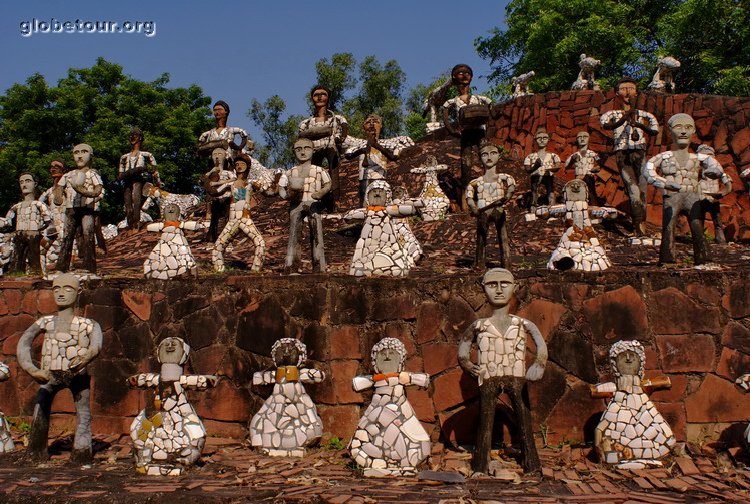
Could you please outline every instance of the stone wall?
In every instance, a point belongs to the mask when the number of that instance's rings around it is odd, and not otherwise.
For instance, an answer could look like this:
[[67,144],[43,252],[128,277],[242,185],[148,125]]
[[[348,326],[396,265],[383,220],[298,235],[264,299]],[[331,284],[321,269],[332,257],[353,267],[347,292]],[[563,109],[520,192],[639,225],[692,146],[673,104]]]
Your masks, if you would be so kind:
[[[666,122],[674,114],[680,112],[691,114],[696,122],[697,132],[694,141],[714,146],[718,160],[732,178],[734,191],[722,200],[722,217],[729,239],[750,239],[750,202],[745,184],[739,180],[738,174],[750,166],[750,98],[689,94],[668,95],[649,93],[640,93],[636,107],[654,113],[661,127],[659,134],[651,138],[649,152],[650,156],[669,149],[671,141]],[[550,133],[551,141],[548,148],[560,154],[563,161],[576,150],[574,137],[578,131],[587,130],[591,133],[590,147],[600,153],[609,153],[612,148],[611,131],[603,130],[599,121],[601,114],[616,107],[614,91],[566,91],[526,96],[496,107],[500,116],[490,128],[496,142],[504,146],[515,156],[522,159],[533,150],[533,133],[542,125]],[[599,175],[601,186],[599,194],[605,196],[609,203],[624,211],[628,209],[627,197],[621,186],[614,156],[606,159],[605,168]],[[648,222],[661,224],[660,195],[651,187],[649,193]],[[561,171],[558,175],[569,180],[573,174],[563,175]]]
[[[271,390],[251,388],[251,374],[270,365],[269,348],[278,337],[291,336],[304,340],[314,365],[325,370],[330,378],[321,384],[308,386],[328,432],[348,440],[368,396],[351,391],[351,377],[370,371],[369,348],[384,335],[401,339],[409,352],[406,370],[427,372],[433,377],[429,390],[408,389],[408,397],[434,439],[472,443],[477,409],[477,386],[456,364],[457,341],[465,327],[478,316],[487,316],[488,309],[475,275],[440,279],[368,280],[321,276],[265,277],[250,276],[203,280],[199,283],[174,282],[164,286],[136,281],[114,281],[85,291],[82,298],[83,313],[100,322],[105,336],[104,351],[92,366],[94,433],[126,432],[133,417],[144,404],[144,392],[127,390],[124,379],[131,374],[158,369],[152,355],[156,342],[170,335],[185,338],[194,350],[188,365],[197,373],[216,373],[223,377],[216,389],[190,394],[210,433],[243,437],[247,422]],[[731,383],[737,375],[750,372],[750,299],[747,273],[686,272],[614,273],[594,277],[527,272],[520,282],[518,313],[537,324],[548,343],[550,358],[543,380],[530,386],[535,430],[544,431],[548,442],[588,439],[606,403],[589,397],[589,384],[608,379],[607,352],[611,343],[622,338],[638,338],[647,348],[646,376],[667,373],[673,388],[651,394],[679,439],[736,439],[750,418],[749,398]],[[37,386],[16,364],[15,349],[20,335],[39,315],[55,312],[49,284],[4,280],[0,282],[0,358],[11,366],[12,379],[0,385],[0,408],[10,417],[31,415]],[[66,391],[56,397],[54,422],[63,428],[73,426],[73,405]],[[506,418],[508,400],[500,400],[498,419]]]

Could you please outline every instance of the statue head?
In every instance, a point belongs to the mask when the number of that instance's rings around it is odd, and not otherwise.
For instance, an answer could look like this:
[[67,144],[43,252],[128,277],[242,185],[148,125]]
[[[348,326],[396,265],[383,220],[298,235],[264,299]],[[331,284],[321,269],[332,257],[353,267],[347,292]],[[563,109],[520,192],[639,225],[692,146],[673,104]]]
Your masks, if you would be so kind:
[[86,144],[79,144],[73,147],[73,155],[75,163],[78,169],[90,167],[93,159],[93,150],[90,145]]
[[214,117],[217,121],[227,118],[230,112],[230,107],[226,102],[222,100],[217,100],[214,104],[212,109]]
[[451,71],[451,77],[453,85],[467,85],[471,83],[473,76],[473,71],[469,65],[465,64],[458,64],[453,67]]
[[488,170],[495,168],[499,162],[500,156],[500,151],[499,147],[487,139],[483,139],[480,145],[480,160],[485,169]]
[[250,163],[246,156],[241,154],[234,160],[234,166],[235,172],[239,175],[243,174],[247,174]]
[[305,138],[300,138],[295,141],[293,148],[295,156],[298,162],[303,163],[308,161],[312,158],[314,149],[312,140]]
[[390,186],[384,179],[378,179],[369,184],[366,191],[365,200],[365,206],[385,206],[391,202],[392,196]]
[[271,352],[271,356],[276,367],[287,366],[295,366],[300,367],[307,359],[307,352],[306,345],[297,339],[291,338],[281,338],[272,345]]
[[641,343],[635,340],[620,340],[611,346],[609,353],[610,363],[614,374],[617,378],[627,375],[635,375],[643,378],[645,363],[645,351]]
[[310,93],[310,97],[313,104],[316,108],[327,108],[330,100],[330,96],[331,92],[326,86],[321,85],[317,85],[311,89]]
[[497,308],[506,306],[511,302],[516,290],[516,283],[513,275],[509,270],[502,268],[491,268],[485,272],[482,282],[486,297],[492,307]]
[[180,217],[180,209],[178,205],[173,203],[169,203],[164,209],[164,220],[167,222],[174,221],[178,221]]
[[79,279],[76,275],[69,273],[62,273],[53,279],[52,288],[54,300],[59,309],[62,309],[74,306],[79,295],[82,290]]
[[144,140],[144,136],[142,132],[139,128],[133,128],[129,135],[129,141],[131,146],[140,145]]
[[211,157],[215,167],[226,168],[228,164],[228,160],[227,153],[226,149],[220,148],[214,148],[211,154]]
[[64,161],[60,158],[56,158],[51,161],[49,170],[52,177],[56,179],[60,178],[65,172],[65,166]]
[[696,130],[694,120],[690,115],[683,113],[679,113],[672,116],[668,121],[668,125],[672,137],[673,143],[681,147],[685,147],[689,146],[692,137]]
[[548,145],[550,137],[548,133],[545,128],[538,128],[534,136],[535,142],[539,148],[544,149]]
[[638,92],[637,85],[637,81],[631,77],[627,76],[623,76],[618,82],[615,87],[616,93],[625,103],[630,104],[631,100],[637,97]]
[[588,132],[584,131],[579,131],[576,135],[576,145],[580,148],[584,148],[588,147],[590,139],[590,135]]
[[382,119],[380,115],[374,114],[368,115],[363,124],[363,128],[365,132],[369,133],[373,133],[379,138],[382,128]]
[[564,201],[588,201],[588,189],[584,181],[579,179],[573,179],[565,184],[563,191]]
[[19,176],[18,180],[21,192],[24,196],[28,194],[35,194],[37,185],[37,181],[36,176],[29,172],[22,172]]
[[714,148],[709,145],[705,144],[700,144],[696,149],[696,153],[699,154],[704,154],[708,155],[713,156],[715,155],[715,151]]
[[406,356],[406,349],[404,345],[399,339],[388,337],[383,339],[374,345],[371,351],[371,359],[373,368],[376,373],[397,373],[402,371]]
[[183,339],[176,337],[169,337],[162,340],[162,341],[157,348],[157,359],[160,364],[171,364],[184,365],[189,357],[190,347]]

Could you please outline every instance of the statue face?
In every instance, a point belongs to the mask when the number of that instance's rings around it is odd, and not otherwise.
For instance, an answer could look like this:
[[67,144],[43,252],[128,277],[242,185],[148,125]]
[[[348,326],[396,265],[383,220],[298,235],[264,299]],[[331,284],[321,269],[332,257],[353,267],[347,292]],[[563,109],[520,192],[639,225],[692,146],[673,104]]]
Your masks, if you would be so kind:
[[175,221],[179,220],[180,210],[178,206],[174,204],[170,204],[165,208],[164,213],[165,221]]
[[566,184],[565,189],[565,201],[579,201],[587,199],[586,194],[586,187],[583,181],[575,179]]
[[318,89],[313,92],[311,99],[313,103],[316,108],[327,108],[329,103],[329,96],[327,91],[323,89]]
[[235,172],[239,174],[241,173],[245,173],[248,169],[247,163],[243,160],[239,159],[235,161]]
[[636,352],[628,350],[618,354],[615,360],[617,368],[621,375],[639,375],[640,367],[640,358]]
[[586,132],[579,132],[576,136],[576,143],[579,148],[584,148],[588,146],[590,138],[590,135]]
[[544,132],[538,132],[535,136],[535,141],[537,144],[539,148],[544,148],[548,145],[549,139],[550,138],[548,133]]
[[213,108],[213,113],[215,120],[219,121],[227,118],[228,114],[225,108],[221,105],[216,104]]
[[379,137],[382,129],[382,120],[376,117],[370,116],[364,121],[363,126],[364,131],[368,133],[374,133],[376,137]]
[[313,147],[312,142],[308,141],[297,141],[294,145],[294,152],[295,156],[300,163],[303,163],[310,160],[313,154]]
[[623,82],[618,86],[617,91],[617,95],[621,97],[626,103],[630,103],[631,100],[636,97],[638,93],[636,84],[629,82]]
[[19,183],[22,195],[33,194],[36,187],[36,183],[33,178],[31,174],[24,174],[19,177]]
[[473,76],[471,71],[468,67],[462,66],[453,71],[452,78],[455,83],[459,85],[468,85],[471,83]]
[[385,188],[379,187],[375,187],[368,190],[367,197],[368,205],[373,206],[385,206],[387,203],[387,194]]
[[296,366],[300,356],[298,348],[293,344],[283,344],[277,347],[272,356],[274,363],[278,366]]
[[53,178],[57,178],[61,177],[64,173],[64,169],[63,165],[56,161],[52,161],[50,165],[50,174],[51,174]]
[[73,151],[73,155],[75,163],[77,168],[81,168],[90,167],[93,155],[92,149],[89,145],[85,144],[79,144],[74,147]]
[[142,143],[143,139],[142,135],[140,133],[136,132],[132,132],[129,137],[129,141],[132,147],[133,146]]
[[184,354],[184,347],[179,339],[170,337],[165,339],[159,344],[157,356],[159,362],[163,364],[178,364],[182,361]]
[[507,305],[511,300],[515,292],[515,280],[511,273],[507,271],[489,271],[484,278],[483,283],[485,294],[490,304],[494,307],[502,307]]
[[480,159],[483,165],[486,169],[490,169],[495,167],[498,163],[500,156],[499,149],[494,146],[482,148],[480,154]]
[[375,368],[378,371],[385,374],[390,373],[396,373],[401,371],[401,355],[396,349],[386,348],[377,353],[374,360]]
[[682,147],[688,146],[692,137],[695,132],[695,126],[693,118],[686,114],[677,114],[670,119],[669,123],[670,130],[673,140],[673,142]]
[[74,305],[80,292],[80,281],[74,274],[62,274],[57,276],[53,282],[53,295],[55,302],[60,309],[66,308]]
[[219,148],[217,148],[212,151],[212,159],[215,166],[223,166],[226,158],[226,150]]

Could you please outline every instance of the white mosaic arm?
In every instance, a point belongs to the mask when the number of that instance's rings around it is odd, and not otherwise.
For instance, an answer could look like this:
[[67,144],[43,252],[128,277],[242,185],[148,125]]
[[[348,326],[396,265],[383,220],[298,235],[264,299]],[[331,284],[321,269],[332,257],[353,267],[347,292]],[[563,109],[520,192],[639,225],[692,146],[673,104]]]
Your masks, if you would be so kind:
[[160,222],[156,222],[158,223],[151,223],[146,226],[147,231],[152,232],[160,232],[164,228],[164,224]]
[[299,381],[303,383],[318,383],[322,382],[325,378],[325,374],[323,370],[303,368],[300,371]]
[[253,375],[253,385],[269,385],[275,383],[275,371],[263,371],[261,372],[255,372]]
[[719,162],[712,156],[707,154],[698,154],[698,159],[703,168],[703,174],[706,178],[713,179],[720,179],[725,173],[723,168]]
[[616,383],[612,382],[606,382],[600,383],[591,386],[591,393],[592,397],[604,398],[608,398],[612,396],[616,391],[617,387]]
[[388,206],[387,209],[388,214],[392,217],[406,217],[411,216],[416,214],[417,210],[416,206],[407,204],[396,205],[394,204]]
[[76,371],[81,370],[97,356],[101,350],[103,342],[103,334],[100,326],[96,321],[90,320],[92,327],[89,346],[87,350],[83,356],[77,355],[70,360],[70,371]]
[[566,208],[564,204],[559,205],[547,206],[538,207],[535,212],[536,216],[544,218],[549,218],[547,217],[562,215],[566,213]]
[[536,325],[532,322],[524,319],[523,324],[524,328],[532,337],[536,345],[537,349],[535,362],[530,366],[526,373],[526,379],[530,381],[537,381],[542,378],[548,357],[547,347],[543,337]]
[[10,370],[8,366],[3,363],[0,363],[0,381],[5,381],[9,379],[10,375]]
[[205,222],[201,221],[183,221],[180,227],[185,230],[194,231],[208,228],[209,224]]
[[618,217],[622,212],[614,208],[610,207],[589,207],[592,217],[603,219],[614,219]]
[[744,374],[736,379],[735,382],[739,387],[743,388],[746,392],[750,390],[750,374]]
[[11,227],[13,222],[16,217],[15,205],[9,209],[6,215],[6,217],[2,218],[0,216],[0,228]]
[[154,388],[158,386],[160,379],[160,375],[157,373],[140,373],[142,374],[133,375],[127,379],[127,383],[130,388],[138,388],[142,389],[149,388]]
[[417,386],[421,388],[426,388],[429,386],[430,378],[429,374],[421,373],[401,372],[399,375],[399,383],[403,385],[413,385]]
[[367,209],[362,208],[358,209],[351,210],[345,214],[344,213],[343,220],[346,222],[362,221],[366,219],[367,215],[366,210]]
[[374,387],[374,381],[371,375],[365,376],[356,376],[353,380],[353,387],[354,391],[359,392]]
[[204,390],[215,386],[218,381],[218,377],[214,375],[182,375],[180,378],[180,383],[185,389]]
[[656,155],[647,162],[645,166],[645,175],[647,182],[655,187],[663,189],[666,188],[667,182],[666,178],[659,175],[656,170],[656,164],[660,162],[662,158],[661,155]]

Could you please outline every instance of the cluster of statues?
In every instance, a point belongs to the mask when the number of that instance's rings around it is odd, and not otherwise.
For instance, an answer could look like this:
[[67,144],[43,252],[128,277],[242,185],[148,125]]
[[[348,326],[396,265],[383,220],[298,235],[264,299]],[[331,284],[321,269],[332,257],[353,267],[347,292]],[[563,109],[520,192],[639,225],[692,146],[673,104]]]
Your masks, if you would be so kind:
[[[327,376],[322,370],[306,367],[307,347],[295,338],[281,338],[269,349],[274,368],[253,374],[253,387],[274,386],[267,399],[249,421],[249,443],[268,456],[305,457],[306,450],[319,442],[326,428],[304,386],[330,379],[351,379],[354,391],[374,390],[371,398],[347,446],[354,461],[367,476],[380,477],[414,475],[431,453],[431,438],[420,422],[405,393],[405,386],[429,387],[430,375],[404,370],[407,350],[400,340],[387,336],[374,345],[370,355],[373,374],[351,377]],[[460,339],[458,349],[458,365],[479,383],[480,403],[476,440],[471,466],[476,474],[491,474],[492,433],[498,395],[508,393],[515,414],[521,452],[520,462],[525,472],[540,472],[541,464],[534,441],[527,382],[541,380],[548,358],[546,343],[535,323],[509,312],[518,287],[512,272],[504,268],[487,269],[481,283],[492,314],[469,325]],[[53,295],[58,313],[41,317],[24,332],[17,345],[18,366],[40,383],[26,453],[31,460],[42,461],[48,458],[48,435],[51,404],[58,391],[70,388],[76,409],[76,427],[70,461],[86,465],[92,461],[92,446],[89,366],[102,348],[102,331],[97,321],[74,314],[82,284],[76,276],[70,273],[58,275],[53,282]],[[137,472],[149,475],[176,476],[199,460],[207,433],[201,420],[186,394],[186,390],[205,390],[218,384],[218,376],[184,374],[191,347],[180,337],[166,337],[156,348],[159,373],[142,373],[129,377],[123,386],[152,390],[143,408],[135,417],[130,428]],[[652,390],[671,386],[667,376],[644,379],[645,350],[638,340],[620,340],[608,351],[615,381],[591,385],[591,397],[609,400],[594,433],[594,447],[600,462],[624,469],[637,469],[658,466],[676,444],[673,431],[647,395]],[[14,450],[8,422],[0,412],[0,453]],[[37,336],[42,336],[40,365],[32,361],[31,350]],[[527,340],[530,336],[536,346],[531,365],[527,366]],[[736,379],[739,387],[750,390],[750,374]],[[9,368],[0,362],[0,381],[9,379]]]

